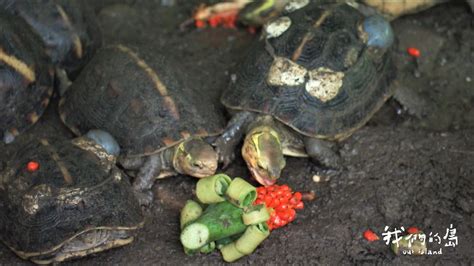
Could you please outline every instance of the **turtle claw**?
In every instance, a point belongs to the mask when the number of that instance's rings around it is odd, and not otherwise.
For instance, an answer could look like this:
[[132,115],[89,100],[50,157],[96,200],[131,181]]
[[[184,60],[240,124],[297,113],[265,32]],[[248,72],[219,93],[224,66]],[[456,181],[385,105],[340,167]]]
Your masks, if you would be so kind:
[[134,192],[137,199],[141,207],[142,206],[147,207],[151,205],[153,201],[153,195],[152,191],[141,191],[135,190]]
[[233,145],[228,145],[230,144],[223,139],[225,138],[220,137],[212,144],[215,148],[218,155],[218,159],[221,164],[223,169],[226,169],[235,158],[235,154],[233,149]]

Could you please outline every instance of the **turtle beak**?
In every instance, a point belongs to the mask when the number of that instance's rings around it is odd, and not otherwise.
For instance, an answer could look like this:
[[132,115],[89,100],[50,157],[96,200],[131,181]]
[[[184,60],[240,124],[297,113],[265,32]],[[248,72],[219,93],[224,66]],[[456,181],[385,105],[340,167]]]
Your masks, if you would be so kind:
[[272,174],[269,170],[267,174],[262,174],[257,170],[253,168],[249,169],[251,170],[252,175],[258,183],[259,183],[264,186],[269,186],[275,184],[280,175],[280,171],[273,173]]

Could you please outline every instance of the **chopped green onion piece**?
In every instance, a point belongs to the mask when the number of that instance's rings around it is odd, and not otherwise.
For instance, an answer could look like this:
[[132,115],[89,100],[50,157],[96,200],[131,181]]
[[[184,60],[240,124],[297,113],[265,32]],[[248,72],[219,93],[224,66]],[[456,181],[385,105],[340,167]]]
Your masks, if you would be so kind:
[[260,205],[251,206],[245,211],[242,217],[243,221],[245,225],[258,224],[264,222],[265,222],[270,218],[270,214],[264,204],[258,204]]
[[243,254],[248,255],[252,253],[258,246],[264,240],[269,236],[270,232],[266,223],[261,223],[256,225],[250,225],[246,230],[242,236],[235,242],[235,246],[238,251]]
[[241,208],[246,207],[252,204],[256,200],[257,196],[256,188],[250,184],[246,181],[240,178],[235,178],[230,184],[227,190],[226,194],[230,202],[237,206]]
[[188,200],[185,205],[181,211],[180,218],[180,226],[183,230],[184,226],[200,217],[203,211],[202,207],[196,202],[192,200]]
[[221,202],[225,200],[224,196],[229,185],[232,181],[230,177],[224,174],[217,174],[212,176],[211,176],[200,179],[197,183],[196,187],[196,191],[197,197],[201,202],[205,204],[209,204]]
[[239,259],[244,256],[246,255],[241,253],[236,249],[235,242],[233,242],[231,243],[226,245],[220,249],[222,255],[224,260],[227,262],[233,262]]

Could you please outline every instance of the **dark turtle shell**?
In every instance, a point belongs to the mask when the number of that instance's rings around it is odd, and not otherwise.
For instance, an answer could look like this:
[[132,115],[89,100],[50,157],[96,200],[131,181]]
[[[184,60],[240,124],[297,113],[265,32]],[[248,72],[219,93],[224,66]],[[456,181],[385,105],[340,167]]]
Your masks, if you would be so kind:
[[24,131],[38,120],[48,105],[53,91],[53,67],[44,51],[41,41],[30,29],[28,25],[19,18],[6,13],[0,9],[0,138],[7,143],[11,142],[15,137]]
[[46,47],[47,52],[54,64],[65,70],[73,78],[77,75],[79,70],[87,63],[101,44],[102,39],[99,27],[92,8],[87,5],[86,1],[80,0],[50,0],[34,1],[0,0],[0,6],[5,8],[11,13],[21,17],[27,22],[42,39]]
[[96,128],[104,130],[112,134],[120,145],[125,156],[139,156],[152,154],[174,145],[191,136],[206,137],[220,134],[225,126],[225,120],[205,92],[206,88],[202,88],[197,84],[187,84],[183,77],[187,74],[161,56],[143,48],[136,52],[122,45],[100,49],[92,60],[84,69],[60,102],[59,106],[61,119],[73,132],[79,135]]
[[[372,50],[367,45],[361,30],[361,24],[364,18],[358,11],[347,5],[325,7],[312,4],[291,14],[284,19],[291,19],[291,26],[278,37],[267,38],[266,42],[259,42],[242,63],[236,77],[220,99],[228,109],[253,111],[271,115],[302,134],[313,137],[339,139],[348,136],[354,130],[363,125],[393,92],[387,85],[392,78],[394,71],[388,52]],[[270,80],[271,68],[278,59],[283,64],[292,64],[304,73],[294,79],[287,77],[289,84],[276,84]],[[324,85],[329,86],[336,84],[338,88],[337,94],[327,97]],[[322,96],[313,94],[308,88],[322,90]],[[316,73],[316,78],[310,82],[310,73]]]
[[[80,138],[69,141],[50,142],[46,140],[27,136],[9,146],[9,159],[0,172],[0,239],[23,259],[33,258],[40,261],[49,259],[65,245],[76,237],[95,229],[110,230],[135,230],[143,224],[142,214],[127,177],[115,166],[115,159],[109,155],[98,145],[86,138]],[[35,171],[27,166],[29,162],[39,162],[39,168]]]

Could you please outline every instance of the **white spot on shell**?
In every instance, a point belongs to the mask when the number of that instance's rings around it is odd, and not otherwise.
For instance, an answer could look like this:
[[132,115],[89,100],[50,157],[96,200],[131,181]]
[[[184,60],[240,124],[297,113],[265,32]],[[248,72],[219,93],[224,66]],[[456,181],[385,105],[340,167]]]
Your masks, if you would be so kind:
[[43,199],[51,196],[52,194],[51,188],[48,185],[42,184],[35,187],[29,192],[23,195],[22,203],[23,207],[23,208],[28,214],[33,215],[37,213],[37,212],[40,208],[40,204]]
[[309,72],[309,80],[306,84],[305,88],[308,93],[312,96],[324,102],[326,102],[334,98],[338,94],[343,82],[344,72],[336,72],[331,70],[327,68],[322,67],[317,69],[316,69]]
[[273,38],[277,37],[281,35],[290,27],[292,22],[290,18],[286,16],[283,16],[274,20],[266,25],[265,26],[265,35],[267,39],[269,38]]
[[276,57],[270,68],[267,78],[267,83],[274,86],[296,86],[304,83],[307,72],[305,68],[286,58]]
[[289,0],[285,7],[285,11],[290,12],[292,12],[296,10],[300,9],[304,7],[310,3],[310,0]]

